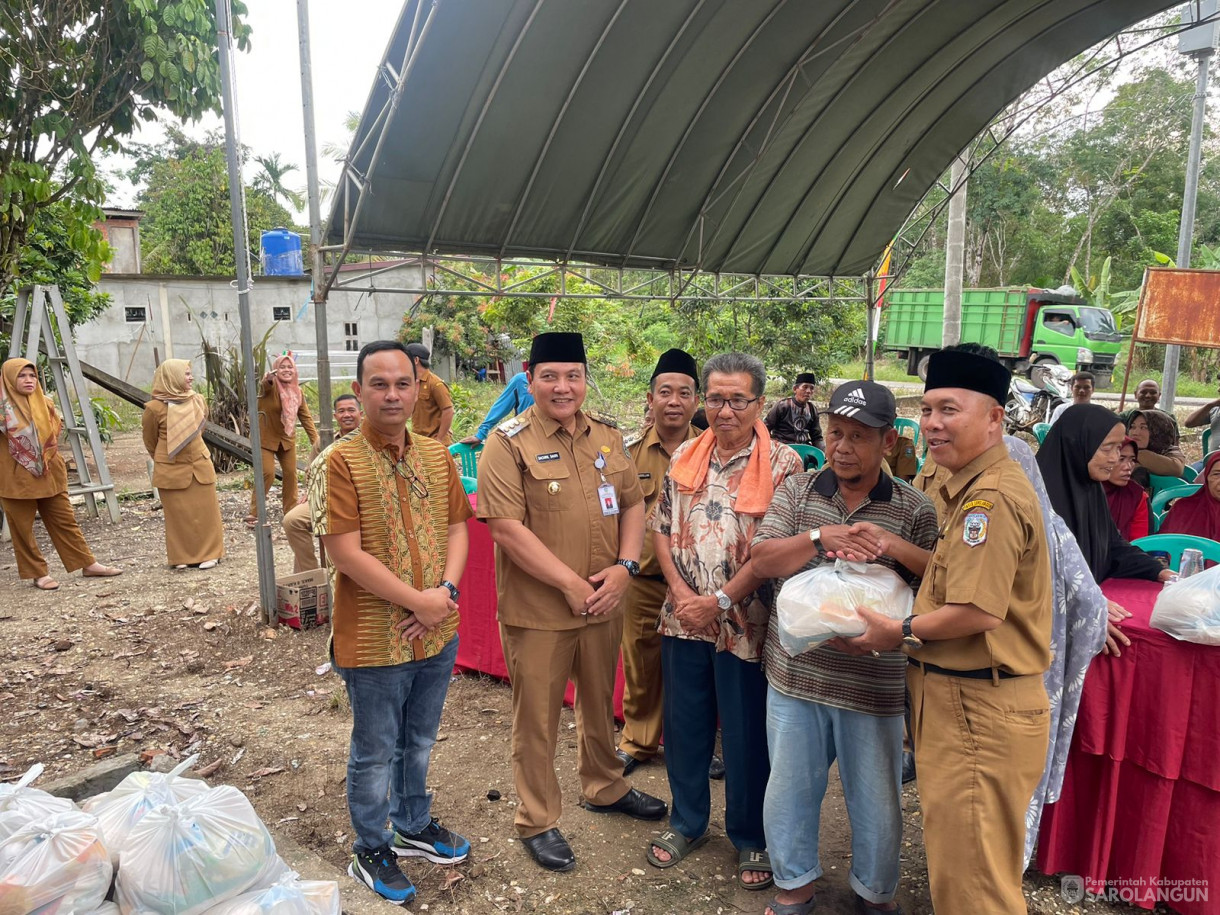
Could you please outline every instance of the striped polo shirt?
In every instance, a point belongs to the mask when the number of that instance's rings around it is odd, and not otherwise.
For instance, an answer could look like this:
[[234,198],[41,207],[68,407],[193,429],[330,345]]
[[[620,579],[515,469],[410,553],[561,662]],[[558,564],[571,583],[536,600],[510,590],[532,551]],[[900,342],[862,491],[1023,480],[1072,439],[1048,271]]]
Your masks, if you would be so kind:
[[[933,550],[938,535],[935,507],[920,491],[883,473],[864,501],[851,511],[840,494],[837,476],[829,469],[817,474],[797,474],[785,480],[777,489],[769,509],[753,539],[753,545],[773,538],[787,538],[820,527],[869,521],[922,548]],[[764,650],[765,673],[771,686],[787,696],[882,717],[903,714],[907,657],[902,651],[883,652],[880,657],[849,655],[821,646],[792,657],[780,646],[774,598]],[[920,580],[888,555],[877,559],[877,563],[893,570],[917,591]],[[829,560],[820,555],[799,571],[812,569]],[[776,579],[774,592],[777,596],[786,578]]]

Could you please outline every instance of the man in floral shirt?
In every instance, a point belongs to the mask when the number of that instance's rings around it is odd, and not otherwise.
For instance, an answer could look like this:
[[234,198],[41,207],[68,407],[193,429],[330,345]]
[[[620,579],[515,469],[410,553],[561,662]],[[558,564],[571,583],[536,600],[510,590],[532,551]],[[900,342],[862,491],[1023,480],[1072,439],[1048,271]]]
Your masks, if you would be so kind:
[[661,615],[665,756],[673,803],[669,829],[651,843],[646,856],[655,867],[670,867],[705,841],[710,814],[710,792],[707,777],[720,718],[726,778],[725,832],[739,852],[738,879],[747,889],[763,889],[773,882],[761,816],[769,772],[765,727],[766,682],[761,663],[769,613],[769,588],[750,568],[750,543],[778,484],[803,468],[795,451],[773,440],[763,422],[765,368],[757,357],[729,352],[709,359],[701,375],[710,429],[676,449],[653,520],[655,553],[669,588]]

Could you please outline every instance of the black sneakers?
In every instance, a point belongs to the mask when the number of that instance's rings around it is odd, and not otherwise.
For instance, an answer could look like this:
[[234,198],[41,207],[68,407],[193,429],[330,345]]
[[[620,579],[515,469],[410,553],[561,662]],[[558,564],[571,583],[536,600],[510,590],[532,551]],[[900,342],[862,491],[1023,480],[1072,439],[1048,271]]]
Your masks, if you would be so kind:
[[360,881],[391,903],[402,906],[409,904],[416,897],[416,889],[410,880],[400,870],[395,856],[388,846],[368,852],[354,854],[348,869],[348,874]]

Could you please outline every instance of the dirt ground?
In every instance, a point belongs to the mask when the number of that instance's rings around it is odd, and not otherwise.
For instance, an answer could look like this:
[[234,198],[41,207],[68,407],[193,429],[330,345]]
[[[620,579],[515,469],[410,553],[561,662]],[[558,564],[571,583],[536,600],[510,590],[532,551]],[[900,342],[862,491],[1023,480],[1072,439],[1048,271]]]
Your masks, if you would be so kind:
[[[77,514],[98,559],[125,569],[118,579],[66,577],[56,558],[50,561],[63,586],[55,593],[41,593],[18,579],[10,545],[0,543],[0,780],[13,780],[35,761],[47,765],[47,779],[76,771],[111,753],[163,751],[175,759],[198,751],[200,767],[215,765],[210,781],[235,785],[244,790],[265,821],[344,868],[352,836],[343,793],[350,718],[340,680],[324,669],[326,632],[269,629],[259,621],[253,540],[241,521],[249,501],[239,473],[222,481],[221,505],[226,527],[226,557],[216,570],[175,572],[166,566],[160,506],[151,497],[138,433],[123,433],[109,449],[110,467],[125,501],[119,526]],[[452,870],[414,862],[406,868],[420,889],[413,910],[442,913],[550,912],[561,913],[761,913],[770,894],[743,890],[735,881],[736,857],[723,832],[723,783],[713,782],[712,842],[679,866],[661,871],[648,866],[642,852],[659,825],[587,813],[579,808],[573,716],[565,711],[557,763],[566,802],[562,826],[579,859],[574,872],[554,876],[535,866],[515,839],[512,824],[515,801],[510,764],[510,689],[486,676],[457,676],[453,680],[430,772],[436,816],[471,839],[471,860]],[[820,912],[851,912],[850,833],[837,778],[822,810]],[[913,785],[903,795],[905,828],[899,900],[908,913],[931,913],[917,796]],[[1025,881],[1032,912],[1042,915],[1085,911],[1060,900],[1058,879],[1031,876]],[[669,799],[664,767],[656,764],[640,767],[632,778],[638,788]],[[277,568],[291,570],[291,554],[275,525]],[[1093,903],[1088,911],[1135,912]],[[352,881],[336,874],[347,895]],[[54,556],[39,527],[43,550]]]

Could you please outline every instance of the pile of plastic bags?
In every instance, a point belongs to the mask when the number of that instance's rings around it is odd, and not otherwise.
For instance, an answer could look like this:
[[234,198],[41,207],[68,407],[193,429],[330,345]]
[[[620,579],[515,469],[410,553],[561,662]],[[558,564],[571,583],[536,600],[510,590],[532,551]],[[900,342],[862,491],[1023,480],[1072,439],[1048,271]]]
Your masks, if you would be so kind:
[[0,785],[0,915],[161,915],[341,915],[339,892],[336,881],[303,881],[277,856],[272,838],[244,795],[232,786],[213,787],[182,774],[195,761],[193,756],[169,774],[139,772],[131,774],[113,790],[85,801],[82,808],[31,786],[44,767],[36,765],[14,785]]
[[1165,585],[1156,600],[1149,624],[1178,639],[1206,645],[1220,645],[1220,566],[1213,567],[1190,577]]

